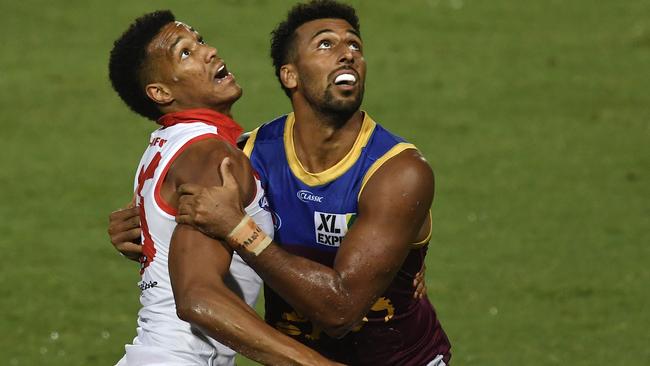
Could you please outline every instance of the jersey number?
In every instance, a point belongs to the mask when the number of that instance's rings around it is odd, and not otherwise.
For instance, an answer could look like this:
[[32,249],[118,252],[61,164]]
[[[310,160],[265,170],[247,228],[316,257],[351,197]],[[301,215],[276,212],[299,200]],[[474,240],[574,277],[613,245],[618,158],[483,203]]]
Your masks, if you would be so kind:
[[141,268],[139,273],[142,275],[144,271],[154,259],[156,251],[153,241],[150,234],[146,217],[144,205],[144,200],[142,194],[142,190],[145,182],[153,177],[155,171],[158,166],[161,159],[161,153],[158,151],[146,168],[143,165],[138,175],[138,184],[136,192],[138,197],[139,214],[141,223],[143,242],[143,253],[140,259]]

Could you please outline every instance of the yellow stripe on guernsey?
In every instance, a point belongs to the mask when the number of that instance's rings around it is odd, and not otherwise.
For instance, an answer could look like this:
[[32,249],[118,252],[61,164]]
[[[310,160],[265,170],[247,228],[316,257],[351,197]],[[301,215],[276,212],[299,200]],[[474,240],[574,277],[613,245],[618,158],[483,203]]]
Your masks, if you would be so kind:
[[[359,200],[365,186],[370,179],[379,168],[390,159],[402,152],[409,149],[418,149],[412,144],[403,142],[395,145],[372,165],[371,166],[366,173],[363,179],[361,187],[358,194],[357,200]],[[415,243],[411,243],[412,248],[418,248],[428,243],[432,235],[432,225],[431,212],[429,209],[429,213],[427,219],[429,222],[429,231],[427,235],[424,240]]]
[[402,152],[408,149],[418,149],[412,144],[403,142],[397,144],[394,146],[380,158],[373,163],[367,171],[363,179],[361,187],[358,194],[358,199],[359,199],[368,181],[381,166],[387,161]]
[[428,228],[428,235],[422,240],[418,242],[412,243],[411,244],[412,248],[419,248],[427,244],[430,240],[432,236],[432,218],[431,211],[430,209],[428,214],[427,219],[429,223]]
[[244,154],[249,158],[250,158],[254,145],[257,135],[259,128],[259,127],[255,129],[250,133],[250,134],[243,149]]
[[287,117],[284,133],[284,141],[287,159],[290,168],[294,175],[304,183],[310,186],[316,186],[325,184],[334,180],[341,176],[351,167],[352,167],[359,157],[363,149],[367,144],[375,128],[376,124],[365,112],[360,132],[351,150],[347,153],[345,157],[336,164],[322,172],[317,173],[313,173],[306,170],[297,157],[295,150],[293,139],[293,129],[295,122],[294,114],[290,113]]

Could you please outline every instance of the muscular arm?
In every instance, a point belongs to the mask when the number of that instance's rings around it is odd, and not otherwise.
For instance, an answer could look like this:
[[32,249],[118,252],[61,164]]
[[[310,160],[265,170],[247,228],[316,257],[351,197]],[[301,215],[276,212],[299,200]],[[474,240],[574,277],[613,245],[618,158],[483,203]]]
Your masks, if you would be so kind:
[[[410,250],[409,243],[414,242],[427,216],[433,197],[433,174],[430,167],[415,150],[407,150],[386,162],[368,182],[360,198],[358,217],[341,244],[332,268],[304,258],[290,254],[274,243],[256,256],[238,247],[239,253],[274,290],[297,310],[332,336],[342,336],[359,323],[379,296],[383,293],[394,277]],[[216,221],[222,226],[232,229],[238,221],[236,217],[228,223],[224,223],[224,210],[219,210],[219,219],[205,210],[203,220],[195,217],[193,223]],[[224,231],[215,231],[210,234],[223,237]]]
[[[265,364],[282,365],[332,364],[317,353],[270,327],[245,303],[226,286],[224,279],[228,273],[232,252],[228,247],[206,236],[191,226],[177,225],[171,241],[169,257],[169,270],[179,318],[189,322],[200,328],[213,338],[252,359]],[[232,151],[223,147],[219,141],[199,142],[185,151],[171,167],[161,192],[165,200],[173,204],[177,204],[176,187],[179,183],[219,184],[221,180],[218,173],[218,167],[223,157],[233,155]],[[246,159],[239,159],[240,163],[238,167],[246,163]],[[242,169],[238,169],[244,180],[246,176]],[[249,195],[249,189],[244,188],[243,195]]]
[[240,353],[252,359],[265,364],[282,365],[327,364],[321,356],[266,324],[249,306],[229,289],[223,280],[228,271],[231,254],[227,248],[214,240],[207,237],[195,229],[186,225],[179,225],[174,232],[170,253],[169,269],[179,318],[191,323],[200,328],[210,336]]

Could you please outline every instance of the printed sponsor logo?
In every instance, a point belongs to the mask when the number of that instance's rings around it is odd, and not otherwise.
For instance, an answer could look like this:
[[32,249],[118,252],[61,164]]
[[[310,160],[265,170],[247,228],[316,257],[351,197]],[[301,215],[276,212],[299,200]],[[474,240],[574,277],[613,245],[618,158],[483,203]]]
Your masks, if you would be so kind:
[[305,190],[301,190],[297,192],[297,196],[300,200],[304,202],[309,202],[307,201],[322,203],[324,199],[324,197],[316,195],[309,191]]
[[314,211],[314,218],[316,242],[319,244],[334,247],[339,247],[348,230],[348,221],[355,215],[351,214],[337,214]]
[[144,291],[148,289],[156,287],[158,285],[157,281],[148,281],[150,282],[141,281],[138,285],[138,287],[142,290],[140,291]]

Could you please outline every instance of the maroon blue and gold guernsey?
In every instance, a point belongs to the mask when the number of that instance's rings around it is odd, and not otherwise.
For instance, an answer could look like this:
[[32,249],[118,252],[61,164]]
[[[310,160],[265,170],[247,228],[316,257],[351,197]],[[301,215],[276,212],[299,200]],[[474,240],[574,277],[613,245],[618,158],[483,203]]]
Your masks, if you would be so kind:
[[[265,187],[269,205],[274,217],[275,241],[290,253],[302,256],[331,267],[338,249],[349,228],[353,225],[357,214],[358,199],[365,184],[376,170],[389,159],[407,149],[416,149],[413,145],[383,129],[365,113],[361,130],[350,152],[334,166],[320,173],[307,172],[297,158],[292,139],[295,120],[293,114],[283,116],[263,125],[252,132],[244,148]],[[298,313],[271,289],[265,287],[265,316],[268,323],[326,356],[350,365],[447,365],[450,357],[450,344],[428,299],[413,299],[413,280],[416,273],[422,268],[429,238],[422,242],[413,244],[410,253],[393,281],[364,318],[364,324],[340,339],[331,338]]]

